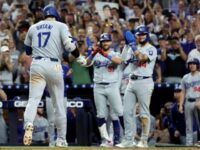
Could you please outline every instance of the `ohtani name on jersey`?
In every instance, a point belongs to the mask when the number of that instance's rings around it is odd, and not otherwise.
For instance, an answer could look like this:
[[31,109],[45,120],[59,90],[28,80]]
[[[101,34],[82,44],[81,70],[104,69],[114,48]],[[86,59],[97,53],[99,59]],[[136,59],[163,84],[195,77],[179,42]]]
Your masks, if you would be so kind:
[[38,29],[36,30],[44,29],[49,29],[50,30],[54,27],[52,25],[46,24],[42,24],[36,27]]

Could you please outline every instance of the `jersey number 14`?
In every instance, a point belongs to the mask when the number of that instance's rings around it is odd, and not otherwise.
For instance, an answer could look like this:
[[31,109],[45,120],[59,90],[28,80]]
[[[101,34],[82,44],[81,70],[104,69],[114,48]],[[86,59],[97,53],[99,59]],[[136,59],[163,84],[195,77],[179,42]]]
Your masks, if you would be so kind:
[[42,32],[38,33],[37,37],[38,35],[38,46],[39,48],[44,47],[47,45],[51,32]]

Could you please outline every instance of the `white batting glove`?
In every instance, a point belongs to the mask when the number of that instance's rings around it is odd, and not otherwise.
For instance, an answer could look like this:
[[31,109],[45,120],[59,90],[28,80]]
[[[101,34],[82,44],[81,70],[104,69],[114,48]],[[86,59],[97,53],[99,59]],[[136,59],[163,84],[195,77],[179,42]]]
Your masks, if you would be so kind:
[[84,56],[81,55],[76,59],[78,63],[79,63],[83,66],[86,66],[87,64],[87,62]]

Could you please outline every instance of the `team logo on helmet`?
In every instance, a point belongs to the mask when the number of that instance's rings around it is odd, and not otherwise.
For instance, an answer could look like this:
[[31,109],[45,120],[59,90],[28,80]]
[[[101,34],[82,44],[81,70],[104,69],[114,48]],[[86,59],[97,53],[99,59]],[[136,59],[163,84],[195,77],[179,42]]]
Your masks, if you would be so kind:
[[103,41],[112,41],[112,39],[111,34],[107,33],[103,33],[104,34],[101,34],[100,39],[101,43]]

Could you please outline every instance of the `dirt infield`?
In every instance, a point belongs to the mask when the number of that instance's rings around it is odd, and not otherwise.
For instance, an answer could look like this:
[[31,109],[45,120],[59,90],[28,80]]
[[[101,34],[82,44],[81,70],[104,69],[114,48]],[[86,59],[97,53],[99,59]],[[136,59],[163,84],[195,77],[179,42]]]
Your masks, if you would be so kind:
[[[12,147],[8,146],[10,147],[3,146],[5,147],[0,147],[0,150],[144,150],[141,148],[114,148],[116,147],[110,148],[94,147],[76,147],[59,148],[55,147],[56,148],[44,147],[46,146],[41,147],[31,146],[27,147],[23,146],[14,146]],[[154,148],[147,148],[145,149],[152,150],[197,150],[200,148],[192,147],[156,147]]]

